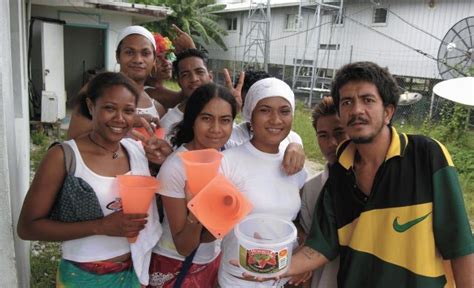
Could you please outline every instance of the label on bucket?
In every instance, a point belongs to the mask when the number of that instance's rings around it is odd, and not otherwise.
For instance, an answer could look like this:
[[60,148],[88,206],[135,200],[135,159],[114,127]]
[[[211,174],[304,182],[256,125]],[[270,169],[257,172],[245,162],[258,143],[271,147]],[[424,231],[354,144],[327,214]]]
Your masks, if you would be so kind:
[[239,258],[240,266],[249,271],[265,274],[274,273],[278,272],[283,269],[288,265],[288,251],[286,247],[280,250],[262,249],[247,249],[240,244],[239,254]]

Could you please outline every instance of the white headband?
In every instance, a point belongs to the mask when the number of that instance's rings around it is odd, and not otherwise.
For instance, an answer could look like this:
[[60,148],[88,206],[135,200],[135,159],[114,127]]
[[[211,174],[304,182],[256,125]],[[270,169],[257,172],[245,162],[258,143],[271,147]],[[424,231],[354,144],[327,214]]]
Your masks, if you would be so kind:
[[252,113],[258,102],[263,99],[271,97],[281,97],[285,99],[289,102],[292,109],[292,113],[294,114],[295,106],[294,94],[291,88],[283,81],[276,78],[266,78],[256,82],[251,86],[246,95],[243,109],[242,113],[245,121],[250,122],[251,120]]
[[120,33],[117,40],[116,47],[117,48],[122,40],[128,36],[133,34],[137,34],[143,36],[149,40],[152,44],[155,51],[156,49],[156,43],[154,37],[150,31],[145,28],[141,26],[129,26],[125,28],[120,32]]

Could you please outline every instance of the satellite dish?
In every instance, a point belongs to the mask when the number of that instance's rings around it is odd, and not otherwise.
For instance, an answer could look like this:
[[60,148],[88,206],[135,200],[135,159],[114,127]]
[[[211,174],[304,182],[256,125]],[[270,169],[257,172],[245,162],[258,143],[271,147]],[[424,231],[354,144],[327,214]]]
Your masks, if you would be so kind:
[[438,69],[442,79],[451,79],[461,77],[470,76],[474,71],[474,16],[470,16],[459,21],[448,31],[443,39],[438,51]]
[[422,99],[422,95],[419,93],[409,92],[407,91],[400,95],[398,105],[403,106],[407,106],[416,103]]
[[465,105],[474,106],[474,77],[462,77],[460,78],[452,79],[443,81],[437,84],[433,88],[433,92],[437,95],[446,99]]

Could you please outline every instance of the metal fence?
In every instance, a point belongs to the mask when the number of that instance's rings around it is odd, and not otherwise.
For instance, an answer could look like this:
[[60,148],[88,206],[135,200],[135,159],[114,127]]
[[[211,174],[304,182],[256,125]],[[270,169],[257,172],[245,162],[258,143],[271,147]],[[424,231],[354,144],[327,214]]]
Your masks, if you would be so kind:
[[[399,76],[395,75],[398,84],[401,92],[409,92],[408,96],[402,96],[398,107],[393,119],[397,125],[408,125],[418,127],[428,120],[434,124],[439,123],[444,120],[448,119],[454,107],[454,103],[450,101],[433,94],[433,87],[442,80],[438,79],[418,78]],[[241,62],[211,59],[209,60],[209,69],[213,72],[216,83],[224,84],[224,77],[222,72],[224,68],[234,71],[234,75],[238,75],[238,72],[241,66]],[[268,71],[270,75],[283,80],[291,86],[292,80],[293,66],[274,65],[269,65]],[[308,107],[312,107],[318,103],[323,96],[329,96],[330,92],[323,92],[315,93],[310,104],[308,93],[295,92],[297,99],[304,102]],[[470,128],[474,128],[474,113],[471,113],[467,123]],[[330,88],[330,83],[324,87]]]

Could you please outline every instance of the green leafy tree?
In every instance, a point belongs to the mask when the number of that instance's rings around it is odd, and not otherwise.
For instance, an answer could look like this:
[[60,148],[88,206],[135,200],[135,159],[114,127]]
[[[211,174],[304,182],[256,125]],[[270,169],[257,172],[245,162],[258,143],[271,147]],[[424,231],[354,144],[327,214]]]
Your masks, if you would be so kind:
[[171,24],[175,24],[181,29],[192,37],[195,43],[202,45],[204,44],[209,45],[213,41],[219,45],[223,50],[228,50],[221,36],[227,35],[227,31],[218,22],[219,16],[214,13],[222,10],[227,6],[224,4],[216,4],[214,0],[136,0],[137,3],[152,5],[165,6],[173,10],[172,14],[168,16],[165,20],[150,24],[148,28],[164,35],[173,37]]

